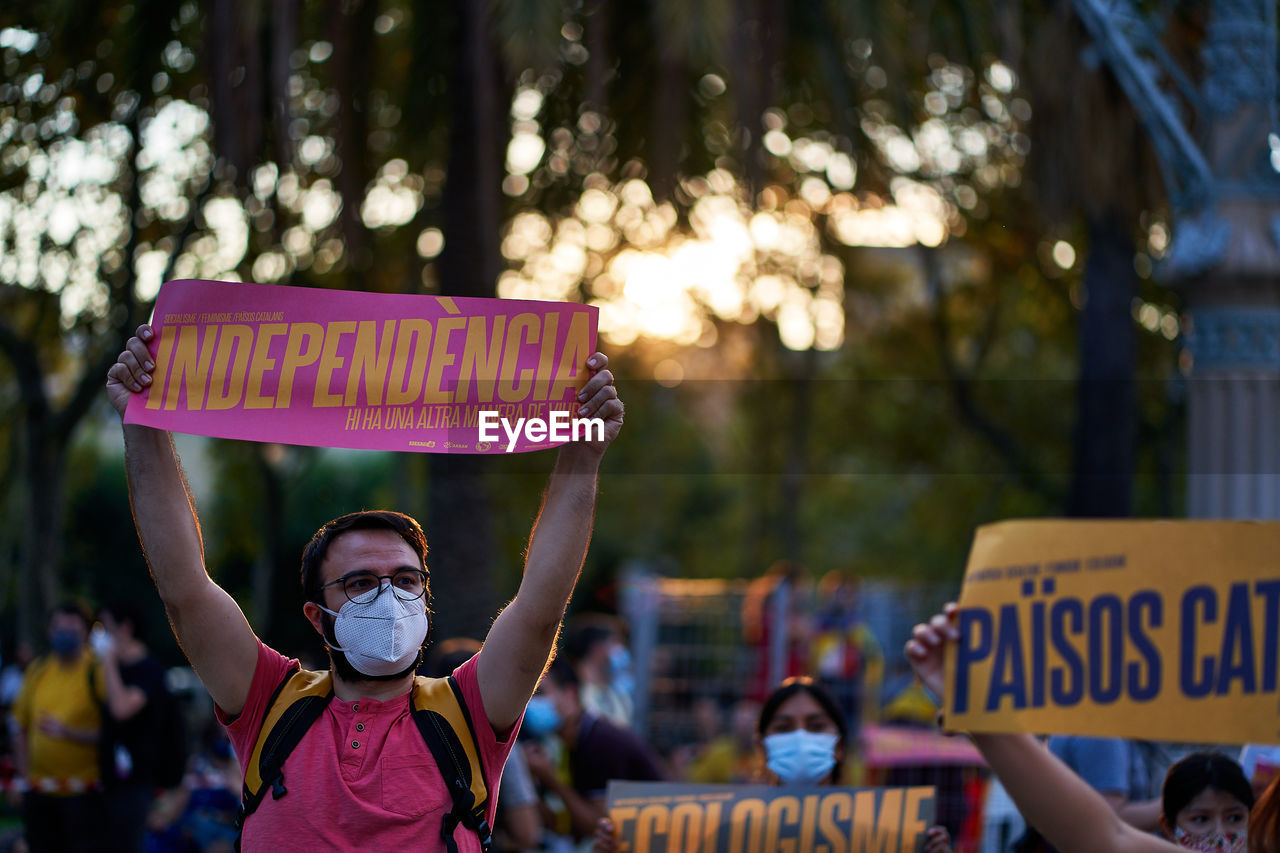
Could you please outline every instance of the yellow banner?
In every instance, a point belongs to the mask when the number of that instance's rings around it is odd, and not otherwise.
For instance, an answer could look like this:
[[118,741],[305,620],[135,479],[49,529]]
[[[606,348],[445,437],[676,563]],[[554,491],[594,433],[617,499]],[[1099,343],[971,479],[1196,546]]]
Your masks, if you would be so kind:
[[961,731],[1057,733],[1216,743],[1280,742],[1280,660],[1280,523],[1184,521],[1015,521],[979,528],[966,570],[959,611],[960,641],[948,648],[946,726]]

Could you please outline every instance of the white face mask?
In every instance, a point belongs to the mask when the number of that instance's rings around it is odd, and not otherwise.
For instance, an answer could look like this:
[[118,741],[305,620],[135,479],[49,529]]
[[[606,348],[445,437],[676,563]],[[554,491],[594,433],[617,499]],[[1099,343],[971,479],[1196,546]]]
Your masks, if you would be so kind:
[[786,785],[810,785],[822,781],[830,774],[835,764],[835,748],[840,738],[836,734],[812,732],[800,729],[789,732],[769,735],[762,740],[767,754],[767,767]]
[[429,622],[422,599],[401,600],[387,583],[377,589],[371,590],[343,605],[338,613],[321,606],[321,610],[334,616],[334,633],[337,643],[333,648],[344,653],[353,667],[362,674],[370,676],[392,675],[410,666],[426,637]]

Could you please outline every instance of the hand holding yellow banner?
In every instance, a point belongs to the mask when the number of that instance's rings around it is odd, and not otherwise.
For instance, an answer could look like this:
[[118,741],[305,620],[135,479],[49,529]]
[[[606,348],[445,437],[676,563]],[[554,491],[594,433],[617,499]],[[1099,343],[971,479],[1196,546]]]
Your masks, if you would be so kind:
[[1018,521],[979,528],[966,570],[958,620],[961,638],[947,653],[947,726],[955,730],[1054,733],[1220,743],[1280,742],[1280,523],[1181,521]]

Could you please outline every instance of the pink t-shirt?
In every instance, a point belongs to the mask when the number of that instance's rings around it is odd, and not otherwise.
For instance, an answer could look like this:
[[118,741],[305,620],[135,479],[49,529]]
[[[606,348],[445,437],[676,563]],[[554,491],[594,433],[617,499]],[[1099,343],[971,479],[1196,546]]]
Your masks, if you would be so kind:
[[[242,844],[243,851],[318,850],[361,851],[373,849],[445,851],[441,833],[443,817],[453,806],[442,777],[410,713],[409,694],[384,702],[362,699],[353,703],[334,698],[285,761],[283,780],[288,794],[276,801],[268,791],[255,813],[245,820]],[[251,754],[273,691],[295,662],[259,642],[258,661],[244,710],[233,720],[216,708],[219,721],[225,726],[243,770]],[[492,825],[501,772],[519,724],[500,741],[484,713],[473,658],[454,671],[475,731],[477,745],[489,790],[488,819]],[[454,833],[460,853],[477,853],[481,850],[477,834],[460,825]]]

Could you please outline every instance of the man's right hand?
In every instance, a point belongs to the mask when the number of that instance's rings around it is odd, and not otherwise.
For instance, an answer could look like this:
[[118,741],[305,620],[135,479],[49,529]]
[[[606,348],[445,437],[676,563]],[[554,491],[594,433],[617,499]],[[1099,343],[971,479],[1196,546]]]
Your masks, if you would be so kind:
[[134,337],[129,339],[116,361],[108,371],[106,387],[110,401],[122,418],[131,395],[142,391],[152,383],[151,372],[155,366],[147,346],[154,336],[151,326],[147,324],[139,326]]

